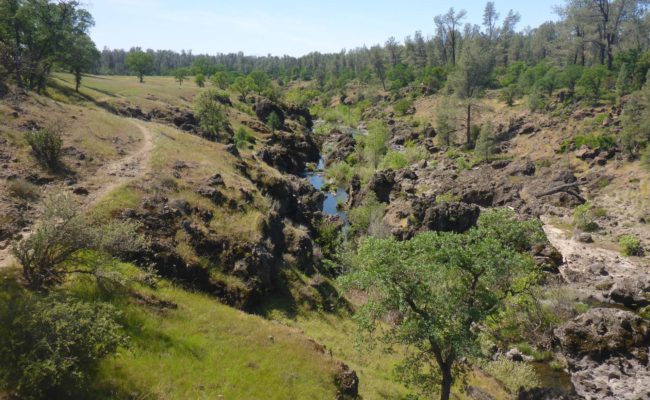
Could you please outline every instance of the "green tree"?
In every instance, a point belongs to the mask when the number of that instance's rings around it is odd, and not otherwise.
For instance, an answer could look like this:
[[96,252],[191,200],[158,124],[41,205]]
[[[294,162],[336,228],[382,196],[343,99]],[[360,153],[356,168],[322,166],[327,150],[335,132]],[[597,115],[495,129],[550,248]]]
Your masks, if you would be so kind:
[[443,100],[440,104],[437,110],[435,124],[435,128],[437,135],[437,140],[440,145],[449,147],[453,144],[455,135],[458,130],[457,127],[457,115],[456,108],[451,103],[448,98],[443,98]]
[[602,65],[598,65],[590,68],[585,69],[581,77],[577,83],[583,94],[590,99],[591,99],[595,105],[600,100],[605,80],[607,78],[608,74],[607,68]]
[[622,131],[619,138],[619,142],[624,152],[631,158],[635,158],[639,156],[643,149],[650,141],[650,84],[646,83],[643,89],[632,94],[624,107],[621,119],[622,127]]
[[154,60],[152,55],[139,50],[136,50],[129,52],[126,58],[126,63],[130,71],[138,76],[140,83],[144,83],[144,76],[150,73],[153,69],[154,63],[153,65]]
[[377,168],[382,158],[386,154],[387,148],[387,142],[390,137],[390,133],[386,124],[381,121],[376,120],[371,122],[368,126],[368,134],[363,139],[363,150],[365,159],[368,161],[373,168]]
[[200,127],[205,137],[211,140],[217,140],[223,132],[227,131],[229,127],[228,119],[223,110],[223,106],[219,100],[222,96],[216,89],[209,89],[198,95],[194,105],[194,110],[199,122]]
[[211,83],[215,86],[223,90],[229,89],[228,88],[230,84],[230,79],[228,73],[227,73],[223,71],[217,71],[211,78]]
[[448,83],[458,97],[463,101],[466,112],[466,146],[470,149],[473,145],[471,135],[471,131],[474,102],[481,94],[481,92],[489,82],[494,64],[494,58],[490,53],[483,48],[478,40],[475,40],[467,42],[458,65],[452,74],[450,75]]
[[271,83],[270,79],[266,73],[260,70],[255,70],[249,74],[251,84],[252,82],[251,87],[253,91],[259,94],[263,93],[270,87]]
[[276,112],[271,112],[271,113],[267,119],[267,123],[268,125],[272,130],[274,132],[283,128],[283,123],[280,118]]
[[203,88],[205,85],[205,78],[203,74],[199,73],[195,75],[195,83],[198,87]]
[[243,77],[239,76],[241,77],[236,78],[232,85],[232,89],[234,90],[242,96],[244,102],[246,102],[248,95],[253,91],[254,85],[253,80],[249,77]]
[[[479,222],[479,226],[464,234],[428,232],[419,234],[409,241],[368,238],[364,240],[350,263],[348,272],[341,279],[344,288],[365,291],[368,300],[358,310],[355,317],[361,331],[389,345],[405,346],[404,358],[397,368],[398,375],[403,382],[416,387],[427,396],[439,390],[441,400],[448,400],[453,382],[463,371],[461,359],[478,355],[478,335],[486,319],[496,314],[503,306],[506,299],[525,290],[537,279],[537,269],[531,257],[523,253],[500,232],[515,232],[529,240],[540,236],[540,225],[531,226],[518,222],[513,213],[505,211],[491,211]],[[384,323],[387,315],[399,315],[390,323]],[[500,213],[493,219],[492,213]]]
[[491,157],[494,150],[495,141],[494,134],[494,130],[492,124],[488,122],[481,127],[475,149],[476,153],[480,159],[489,162]]
[[383,49],[379,46],[375,46],[370,49],[371,63],[375,72],[381,83],[384,90],[386,90],[385,79],[386,81],[386,70],[385,59]]
[[182,86],[182,84],[187,78],[188,73],[187,69],[183,68],[178,68],[174,70],[174,78],[179,84],[179,86]]
[[616,83],[616,93],[618,97],[620,104],[620,98],[628,94],[632,91],[633,85],[633,80],[632,72],[628,66],[627,63],[623,63],[620,68]]
[[100,55],[94,43],[89,36],[85,34],[75,35],[71,40],[71,45],[69,49],[65,54],[64,63],[71,71],[75,78],[75,89],[78,93],[84,72],[89,72],[98,60]]

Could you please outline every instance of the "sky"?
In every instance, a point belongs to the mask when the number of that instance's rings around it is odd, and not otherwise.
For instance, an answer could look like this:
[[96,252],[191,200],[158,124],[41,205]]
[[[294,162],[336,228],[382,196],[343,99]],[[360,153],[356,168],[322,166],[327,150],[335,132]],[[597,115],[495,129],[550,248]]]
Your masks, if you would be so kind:
[[[315,51],[325,53],[382,43],[391,36],[401,41],[419,29],[425,37],[435,33],[433,16],[446,13],[450,6],[468,11],[465,22],[480,24],[485,1],[467,0],[301,0],[230,0],[86,0],[85,6],[94,16],[96,25],[91,31],[91,36],[100,50],[105,47],[127,49],[138,46],[146,49],[175,50],[191,50],[195,54],[231,53],[241,51],[248,55],[284,55],[299,56]],[[495,0],[496,8],[503,18],[511,8],[522,15],[518,28],[535,27],[546,21],[558,18],[552,8],[564,0]]]

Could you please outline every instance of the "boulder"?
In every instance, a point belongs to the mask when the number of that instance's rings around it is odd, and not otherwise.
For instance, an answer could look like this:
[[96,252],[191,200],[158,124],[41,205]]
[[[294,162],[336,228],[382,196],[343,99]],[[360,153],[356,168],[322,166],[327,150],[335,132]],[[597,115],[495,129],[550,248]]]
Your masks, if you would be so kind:
[[395,184],[395,174],[392,170],[376,172],[371,179],[368,185],[369,190],[375,194],[378,201],[385,203],[390,203],[390,194]]
[[616,281],[612,287],[608,295],[610,300],[623,305],[628,308],[636,310],[643,307],[650,305],[650,277],[649,277],[642,274],[631,277],[627,277]]
[[480,215],[480,207],[462,202],[450,203],[445,202],[440,204],[436,204],[426,210],[422,222],[423,227],[429,230],[434,231],[456,232],[461,233],[466,231],[475,226]]
[[263,123],[267,123],[270,115],[274,113],[278,116],[281,123],[284,127],[285,113],[281,107],[268,99],[259,97],[255,100],[255,104],[253,105],[253,109],[257,116]]
[[554,332],[563,353],[567,359],[574,386],[578,395],[590,399],[605,399],[609,400],[620,399],[650,399],[650,371],[648,367],[648,349],[650,345],[650,322],[628,311],[606,308],[594,308],[568,322]]
[[346,364],[339,362],[337,366],[338,371],[336,372],[335,379],[335,383],[339,391],[337,399],[356,399],[358,396],[359,379],[355,371],[350,369]]

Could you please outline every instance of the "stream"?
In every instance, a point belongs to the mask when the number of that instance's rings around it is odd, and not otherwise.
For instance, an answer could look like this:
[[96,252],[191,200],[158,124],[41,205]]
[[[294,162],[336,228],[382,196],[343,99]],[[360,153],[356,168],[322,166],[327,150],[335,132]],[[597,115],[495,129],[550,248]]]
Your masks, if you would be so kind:
[[[348,216],[346,211],[340,209],[338,205],[347,202],[348,198],[347,192],[342,188],[337,188],[337,191],[328,191],[324,194],[326,195],[322,208],[323,213],[328,216],[338,216],[347,226],[348,222]],[[323,158],[321,158],[318,163],[315,171],[307,172],[305,176],[313,187],[318,190],[322,190],[326,183],[326,179],[324,175],[324,170],[325,162]]]

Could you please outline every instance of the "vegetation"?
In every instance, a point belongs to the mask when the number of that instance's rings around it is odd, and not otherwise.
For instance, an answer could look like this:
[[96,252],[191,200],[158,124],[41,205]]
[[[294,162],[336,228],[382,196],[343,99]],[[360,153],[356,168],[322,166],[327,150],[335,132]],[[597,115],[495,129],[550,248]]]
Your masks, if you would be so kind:
[[216,89],[209,89],[197,96],[194,106],[195,113],[199,121],[200,127],[205,137],[209,139],[216,140],[220,138],[230,127],[229,122],[224,112],[222,102],[222,96]]
[[[475,355],[478,347],[476,325],[481,325],[503,305],[505,299],[524,290],[536,279],[536,269],[531,258],[517,251],[522,244],[531,245],[530,238],[517,238],[512,241],[508,234],[527,229],[519,225],[513,215],[501,212],[497,215],[488,212],[478,227],[464,234],[430,232],[420,234],[408,241],[368,238],[361,243],[348,273],[341,280],[346,287],[362,290],[368,294],[368,301],[360,308],[355,317],[361,330],[379,336],[385,344],[406,346],[407,352],[397,371],[401,380],[427,394],[439,388],[441,400],[449,399],[453,382],[462,371],[462,358]],[[380,322],[391,312],[401,316],[387,327]]]
[[126,64],[131,72],[137,76],[138,76],[140,83],[144,83],[144,76],[152,72],[154,60],[152,55],[141,51],[136,51],[129,53],[126,59]]
[[643,248],[639,239],[633,235],[622,235],[619,239],[619,244],[621,248],[621,254],[625,256],[643,256]]
[[119,346],[126,344],[126,338],[115,318],[119,316],[110,305],[100,303],[80,302],[57,296],[42,297],[38,296],[14,296],[10,298],[4,298],[0,307],[0,355],[4,361],[0,366],[0,376],[9,393],[23,399],[51,399],[78,398],[86,392],[95,379],[100,362],[108,356],[116,352]]
[[62,150],[63,141],[61,136],[62,128],[60,125],[51,125],[49,127],[34,131],[28,132],[25,136],[27,141],[31,148],[34,155],[38,161],[50,169],[57,169],[60,165],[60,161]]
[[581,230],[587,232],[591,232],[595,231],[599,229],[599,227],[595,220],[597,217],[594,207],[590,203],[586,203],[575,208],[573,215],[573,222],[576,227]]

